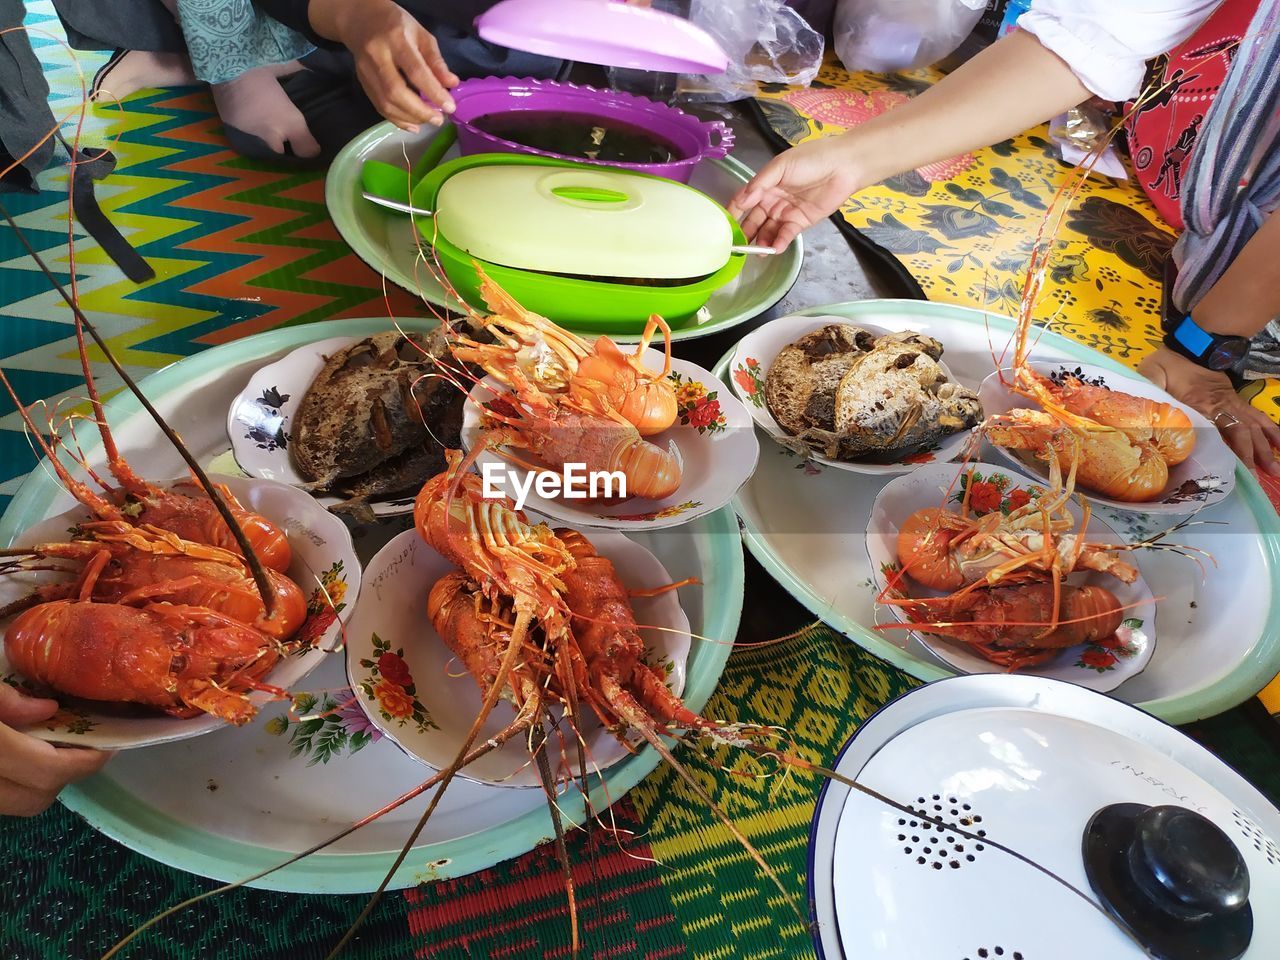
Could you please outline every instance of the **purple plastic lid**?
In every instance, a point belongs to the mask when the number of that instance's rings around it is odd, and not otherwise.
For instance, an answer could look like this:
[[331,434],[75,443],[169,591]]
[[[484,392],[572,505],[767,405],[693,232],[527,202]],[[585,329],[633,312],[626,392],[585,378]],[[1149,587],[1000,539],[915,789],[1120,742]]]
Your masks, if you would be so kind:
[[505,47],[578,62],[673,73],[719,74],[727,69],[728,57],[713,37],[684,18],[615,0],[503,0],[475,19],[477,31],[484,40]]

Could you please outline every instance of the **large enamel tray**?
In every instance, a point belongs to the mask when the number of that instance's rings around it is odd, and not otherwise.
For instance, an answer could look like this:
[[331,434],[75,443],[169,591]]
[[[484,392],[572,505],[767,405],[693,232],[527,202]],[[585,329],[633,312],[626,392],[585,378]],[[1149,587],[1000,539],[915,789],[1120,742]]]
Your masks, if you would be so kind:
[[[461,309],[438,282],[425,262],[420,261],[418,238],[409,217],[379,207],[361,198],[361,172],[365,159],[376,159],[406,168],[420,156],[437,131],[427,126],[418,136],[405,133],[389,123],[378,124],[352,140],[334,159],[326,179],[326,204],[340,234],[364,261],[392,282],[442,307]],[[799,273],[803,257],[803,240],[798,237],[785,252],[777,255],[748,257],[739,278],[714,293],[705,308],[711,315],[701,323],[683,325],[672,333],[675,341],[715,334],[762,314],[786,295]],[[696,169],[690,184],[724,205],[754,172],[732,158],[703,161]],[[619,342],[635,341],[639,337],[611,334]],[[445,158],[458,156],[454,146]]]
[[[1235,492],[1228,499],[1199,513],[1197,519],[1218,521],[1221,525],[1194,526],[1173,539],[1203,548],[1216,558],[1217,566],[1207,565],[1204,581],[1195,562],[1166,552],[1144,552],[1141,565],[1160,606],[1160,646],[1145,671],[1117,688],[1113,695],[1177,724],[1220,713],[1254,695],[1280,671],[1280,617],[1274,600],[1280,557],[1280,522],[1253,475],[1238,465]],[[874,654],[925,681],[952,675],[953,671],[902,631],[874,631],[873,588],[864,544],[870,507],[884,480],[833,469],[806,466],[775,444],[763,442],[759,468],[734,501],[749,550],[791,594],[814,614]],[[837,315],[895,330],[913,329],[937,338],[944,344],[947,363],[961,383],[974,388],[993,370],[992,347],[999,357],[1014,327],[1011,319],[970,309],[931,302],[884,300],[815,307],[806,313]],[[1104,355],[1051,332],[1042,332],[1032,358],[1090,363],[1120,372],[1128,369]],[[1132,540],[1163,530],[1179,519],[1099,509],[1108,522]],[[728,383],[730,350],[714,371]]]
[[[431,774],[386,739],[314,764],[315,749],[294,753],[289,731],[273,735],[271,720],[285,711],[277,704],[246,728],[219,731],[197,740],[118,754],[97,776],[63,791],[61,801],[108,836],[167,864],[220,880],[238,880],[334,834],[339,828],[373,811]],[[142,388],[204,464],[229,449],[222,413],[256,370],[307,342],[338,336],[362,336],[392,328],[392,320],[379,318],[325,322],[280,329],[209,349],[146,378]],[[469,873],[525,852],[552,834],[549,817],[540,790],[517,791],[458,781],[451,786],[436,815],[393,880],[396,887]],[[743,595],[743,560],[736,522],[727,508],[681,529],[635,538],[659,557],[673,577],[698,576],[704,585],[680,592],[694,634],[729,640],[736,635]],[[328,849],[255,884],[263,888],[314,893],[362,893],[376,888],[428,800],[422,796]],[[182,464],[131,395],[123,392],[107,406],[119,446],[142,475],[168,477],[182,473]],[[23,484],[0,522],[0,544],[9,544],[17,532],[74,504],[45,470],[35,469]],[[693,709],[702,708],[717,682],[732,645],[694,641],[684,697]],[[658,765],[656,753],[646,749],[609,770],[608,796],[617,800]],[[346,687],[342,661],[332,656],[306,680],[306,690],[319,692]],[[367,560],[398,527],[357,536],[357,548]],[[570,816],[582,806],[565,796],[561,808]],[[591,797],[599,809],[608,802],[598,785]],[[405,327],[422,328],[424,321],[400,321]]]

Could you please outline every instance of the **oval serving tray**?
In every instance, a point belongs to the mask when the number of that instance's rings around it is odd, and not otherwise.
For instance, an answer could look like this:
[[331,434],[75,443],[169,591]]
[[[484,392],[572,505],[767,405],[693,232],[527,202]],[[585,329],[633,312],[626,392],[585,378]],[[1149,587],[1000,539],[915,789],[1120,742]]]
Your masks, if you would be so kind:
[[[1235,493],[1225,501],[1204,510],[1196,519],[1222,521],[1223,525],[1197,526],[1173,538],[1209,551],[1216,558],[1203,579],[1195,562],[1164,551],[1142,556],[1143,573],[1160,603],[1161,641],[1148,667],[1115,694],[1170,723],[1185,723],[1225,711],[1254,695],[1280,672],[1280,616],[1273,585],[1280,581],[1280,521],[1253,475],[1237,464]],[[871,504],[885,480],[805,464],[775,446],[773,452],[763,452],[756,473],[732,503],[744,527],[744,542],[755,557],[804,607],[864,648],[922,680],[935,680],[955,672],[916,642],[874,630],[874,588],[864,546]],[[992,345],[998,357],[1014,327],[1012,319],[967,308],[925,301],[885,300],[818,306],[805,313],[840,316],[893,329],[914,329],[943,341],[949,366],[960,382],[974,389],[993,370]],[[1043,331],[1032,359],[1089,363],[1123,374],[1128,369],[1106,356],[1052,332]],[[1170,527],[1178,519],[1098,509],[1107,522],[1133,542]],[[727,383],[732,349],[721,359],[714,372]],[[989,461],[995,452],[984,445],[977,458]]]
[[[376,125],[352,140],[333,160],[325,184],[326,205],[340,234],[363,260],[389,280],[436,305],[455,310],[465,309],[446,292],[419,255],[419,244],[411,218],[377,207],[362,198],[361,173],[365,160],[379,160],[405,169],[419,157],[439,131],[429,127],[417,135],[407,134],[388,122]],[[759,315],[782,299],[798,277],[803,257],[803,240],[799,238],[785,251],[779,255],[748,257],[738,278],[715,292],[706,304],[703,322],[688,321],[671,333],[675,341],[706,336],[726,330]],[[690,184],[724,205],[753,174],[752,170],[730,157],[705,160],[695,170]],[[632,336],[604,330],[618,342],[637,342],[639,328]],[[457,156],[456,146],[446,154],[446,158]]]
[[[300,746],[293,727],[282,729],[282,704],[250,726],[118,756],[99,775],[64,790],[59,799],[107,836],[161,862],[218,880],[236,880],[276,864],[386,803],[423,779],[423,767],[386,740],[368,742],[354,755],[348,745],[322,761],[319,736]],[[322,322],[272,331],[213,348],[169,366],[143,381],[148,396],[203,463],[227,453],[225,423],[209,410],[225,409],[257,369],[307,342],[338,336],[364,336],[388,328],[386,317]],[[449,788],[435,818],[391,882],[394,888],[470,873],[526,852],[552,833],[545,802],[537,791],[519,791],[459,782]],[[661,535],[641,539],[674,577],[699,576],[704,584],[684,592],[681,600],[695,634],[726,639],[736,636],[743,596],[743,557],[734,516],[726,509],[691,523],[692,540]],[[355,893],[375,890],[426,805],[421,796],[331,848],[252,884],[261,888],[310,893]],[[131,395],[123,392],[106,405],[118,443],[140,474],[171,477],[182,472],[182,462],[167,444],[155,443],[155,426]],[[23,483],[0,522],[0,543],[9,544],[20,530],[75,503],[42,469],[36,469]],[[732,645],[695,641],[689,660],[685,701],[700,709],[714,690]],[[659,757],[647,748],[610,770],[607,795],[615,801],[656,767]],[[307,687],[320,697],[345,687],[342,662],[330,657],[308,678]],[[360,544],[366,557],[381,546],[386,534]],[[596,783],[591,800],[603,809],[606,791]],[[561,810],[573,821],[574,804],[565,796]],[[99,452],[96,437],[86,451],[95,463]]]

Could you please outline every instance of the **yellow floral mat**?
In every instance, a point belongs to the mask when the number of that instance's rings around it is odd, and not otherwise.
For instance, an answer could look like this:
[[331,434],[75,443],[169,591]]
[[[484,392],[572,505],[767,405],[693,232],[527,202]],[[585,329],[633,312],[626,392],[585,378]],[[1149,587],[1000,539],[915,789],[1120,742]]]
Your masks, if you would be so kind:
[[[1028,258],[1052,197],[1077,171],[1060,161],[1043,125],[994,146],[912,170],[860,191],[840,208],[844,219],[866,238],[897,258],[931,299],[1013,315],[1018,308]],[[1095,174],[1087,180],[1061,222],[1036,316],[1042,324],[1133,367],[1160,342],[1161,274],[1175,235],[1133,179],[1119,180]],[[830,56],[810,88],[776,87],[762,93],[756,101],[772,131],[791,144],[844,132],[927,89],[942,76],[933,68],[890,74],[850,73]],[[1280,421],[1280,381],[1252,381],[1244,391],[1254,405]]]

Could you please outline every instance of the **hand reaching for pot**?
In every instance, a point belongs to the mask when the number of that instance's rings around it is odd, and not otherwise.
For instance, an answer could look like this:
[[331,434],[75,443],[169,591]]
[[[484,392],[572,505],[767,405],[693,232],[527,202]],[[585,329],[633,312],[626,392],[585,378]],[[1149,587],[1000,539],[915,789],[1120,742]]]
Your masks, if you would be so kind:
[[748,241],[782,251],[804,230],[836,211],[852,193],[866,185],[847,135],[805,142],[774,157],[730,202],[728,209],[731,215],[739,219]]
[[447,66],[434,37],[415,17],[392,0],[367,0],[358,4],[345,0],[311,0],[307,14],[317,34],[341,42],[355,57],[357,76],[366,94],[379,112],[402,129],[416,133],[422,123],[441,124],[445,115],[456,108],[449,92],[460,80]]
[[1226,374],[1208,370],[1162,346],[1139,363],[1139,372],[1176,398],[1194,408],[1217,426],[1227,444],[1246,465],[1273,476],[1280,476],[1280,464],[1276,459],[1276,451],[1280,446],[1280,427],[1261,411],[1253,407],[1237,393]]

